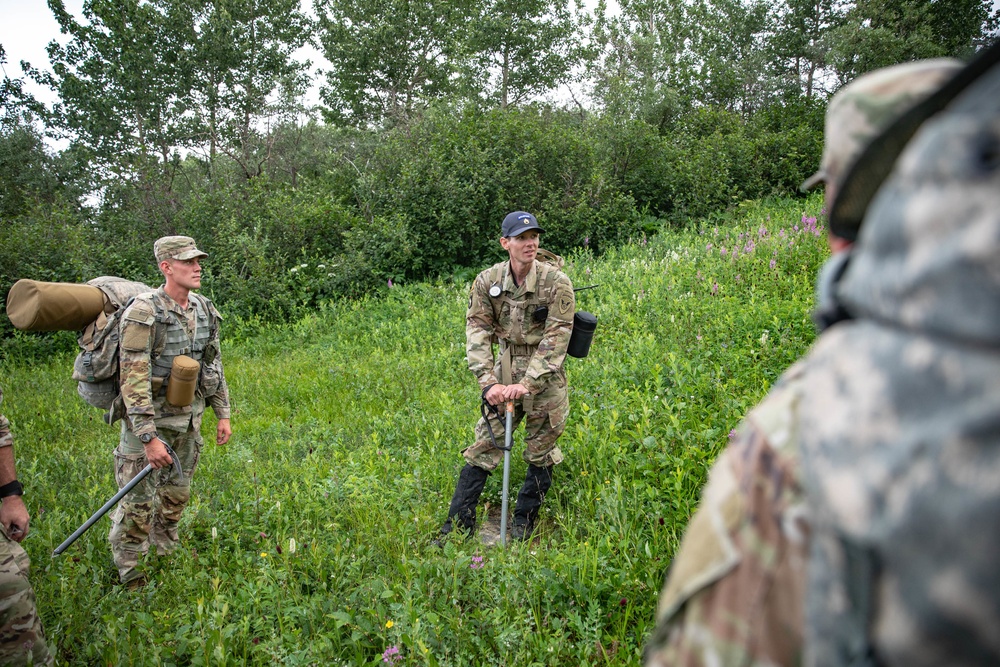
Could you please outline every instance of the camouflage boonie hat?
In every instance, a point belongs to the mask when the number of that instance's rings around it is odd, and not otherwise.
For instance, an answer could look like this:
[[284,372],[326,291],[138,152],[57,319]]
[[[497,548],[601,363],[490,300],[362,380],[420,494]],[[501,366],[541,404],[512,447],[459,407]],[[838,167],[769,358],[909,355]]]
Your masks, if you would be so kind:
[[154,244],[154,252],[157,262],[161,262],[169,259],[182,260],[186,260],[198,257],[208,257],[207,253],[201,251],[197,248],[193,238],[186,236],[168,236],[158,239]]
[[839,90],[830,101],[825,117],[824,148],[820,169],[799,187],[803,192],[822,182],[837,182],[842,178],[870,142],[904,113],[932,94],[961,69],[963,64],[955,59],[941,58],[907,63],[884,68],[862,75]]

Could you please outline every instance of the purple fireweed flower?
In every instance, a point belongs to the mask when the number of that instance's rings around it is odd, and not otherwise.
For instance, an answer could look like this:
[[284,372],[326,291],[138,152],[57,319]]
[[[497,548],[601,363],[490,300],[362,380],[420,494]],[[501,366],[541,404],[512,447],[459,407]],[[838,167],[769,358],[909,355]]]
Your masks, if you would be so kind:
[[729,439],[732,439],[736,437],[737,433],[735,429],[731,429],[731,430],[728,435]]
[[755,248],[755,244],[752,238],[748,240],[743,249],[744,253],[749,253],[753,252]]
[[388,283],[387,283],[389,288],[391,288],[393,287],[393,283],[391,279],[392,278],[388,279]]
[[583,243],[584,247],[588,247],[589,245],[589,235],[588,235],[584,237]]
[[767,228],[762,225],[761,225],[758,231],[758,235],[759,237],[763,237],[767,236],[769,232],[768,232]]
[[769,266],[772,270],[773,269],[776,267],[776,260],[772,258],[770,261]]
[[784,229],[780,229],[782,230],[779,230],[779,237],[781,238],[785,238],[786,234]]
[[382,653],[382,662],[392,665],[402,660],[399,647],[395,646],[390,646]]
[[727,249],[724,247],[723,246],[720,250],[721,257],[722,256],[726,256],[727,254]]
[[470,569],[481,569],[484,565],[483,560],[485,559],[481,556],[472,556],[472,562],[470,565]]
[[708,243],[706,246],[706,252],[710,252],[712,250],[713,246],[713,244],[712,243]]
[[793,227],[793,231],[797,232],[799,231],[799,227],[798,225],[794,225]]
[[719,287],[718,283],[713,281],[713,285],[711,290],[711,294],[713,295],[717,294]]

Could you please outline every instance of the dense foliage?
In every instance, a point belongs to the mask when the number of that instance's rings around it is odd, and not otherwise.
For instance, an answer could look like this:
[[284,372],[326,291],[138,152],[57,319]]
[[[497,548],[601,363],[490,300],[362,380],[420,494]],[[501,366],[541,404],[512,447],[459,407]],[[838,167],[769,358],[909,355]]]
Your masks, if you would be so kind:
[[[143,206],[141,193],[123,186],[107,189],[101,210],[86,214],[55,195],[36,204],[23,203],[5,223],[0,239],[0,289],[5,293],[18,278],[77,282],[107,273],[158,284],[159,278],[151,254],[152,239],[168,233],[190,233],[209,254],[210,296],[226,304],[232,317],[242,320],[282,320],[301,315],[332,295],[358,295],[396,283],[477,267],[499,256],[498,223],[510,209],[533,210],[547,231],[546,243],[559,253],[587,247],[596,254],[658,228],[664,220],[679,222],[761,196],[792,191],[814,167],[819,150],[820,107],[805,104],[794,117],[787,109],[770,117],[761,114],[750,129],[731,112],[703,108],[679,120],[667,137],[643,121],[622,122],[543,107],[485,111],[429,110],[407,128],[388,131],[377,138],[370,133],[313,126],[308,135],[327,149],[323,155],[304,156],[294,186],[279,169],[251,181],[212,181],[193,157],[180,164],[169,214],[140,223],[134,213]],[[9,335],[6,319],[0,326]]]
[[[107,274],[158,283],[149,248],[158,235],[189,233],[210,253],[211,296],[227,304],[232,325],[294,320],[332,296],[369,294],[393,284],[467,272],[497,257],[497,225],[508,210],[531,209],[547,230],[546,241],[555,251],[587,250],[597,254],[666,225],[677,227],[752,198],[791,194],[819,162],[825,99],[834,88],[871,68],[920,57],[970,54],[997,30],[988,0],[962,0],[960,21],[927,0],[860,0],[850,3],[743,0],[709,0],[694,3],[622,2],[618,13],[559,0],[397,1],[316,0],[311,16],[295,1],[84,0],[81,17],[54,0],[48,4],[66,38],[48,46],[51,69],[23,64],[26,77],[51,88],[59,102],[43,106],[25,91],[25,79],[5,76],[0,87],[0,293],[22,278],[76,282]],[[46,354],[72,337],[21,337],[0,317],[0,354]],[[317,75],[295,53],[310,38],[329,60],[318,108],[308,108],[302,96]],[[45,140],[57,136],[69,145],[53,152]],[[566,90],[561,103],[541,101]]]
[[[819,198],[741,205],[734,214],[701,221],[687,231],[667,231],[594,256],[588,249],[571,254],[567,270],[577,285],[601,285],[579,294],[578,307],[598,314],[599,325],[589,359],[568,361],[572,412],[560,446],[566,456],[541,514],[535,543],[502,549],[453,539],[441,550],[430,545],[444,516],[478,409],[479,392],[464,363],[463,321],[470,281],[452,279],[395,286],[382,296],[328,301],[291,324],[267,325],[253,336],[224,324],[223,352],[235,407],[233,441],[222,449],[207,443],[195,480],[192,502],[180,525],[184,545],[178,553],[145,561],[153,583],[133,594],[116,585],[103,520],[60,558],[49,559],[50,551],[115,491],[110,452],[119,435],[76,396],[66,354],[32,364],[1,362],[0,373],[33,528],[24,544],[33,559],[32,578],[47,633],[65,664],[204,665],[638,665],[664,575],[713,459],[743,414],[813,339],[809,314],[814,276],[826,253]],[[483,495],[491,513],[500,505],[501,475],[492,476]],[[515,455],[511,479],[522,480],[525,464]],[[208,418],[203,430],[209,443],[215,427]]]

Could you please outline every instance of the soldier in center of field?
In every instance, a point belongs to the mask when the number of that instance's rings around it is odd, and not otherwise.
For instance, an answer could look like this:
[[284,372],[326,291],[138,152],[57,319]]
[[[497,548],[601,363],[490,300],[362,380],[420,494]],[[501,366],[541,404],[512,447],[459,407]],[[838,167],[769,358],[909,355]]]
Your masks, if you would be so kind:
[[[538,260],[540,228],[534,215],[519,210],[504,217],[500,242],[510,258],[480,273],[473,283],[467,315],[467,362],[480,385],[485,401],[494,406],[515,400],[514,428],[525,418],[526,432],[523,457],[529,468],[517,498],[511,534],[515,540],[529,539],[540,507],[552,480],[552,468],[564,459],[556,443],[565,427],[569,411],[566,374],[563,366],[572,330],[576,302],[571,281],[561,270],[561,258],[554,263]],[[469,534],[474,533],[477,504],[488,477],[503,459],[503,451],[492,444],[490,430],[502,444],[505,425],[501,418],[492,414],[480,419],[475,429],[475,443],[463,451],[466,463],[460,475],[441,534],[451,533],[454,523]],[[494,359],[493,342],[499,344],[499,355]]]

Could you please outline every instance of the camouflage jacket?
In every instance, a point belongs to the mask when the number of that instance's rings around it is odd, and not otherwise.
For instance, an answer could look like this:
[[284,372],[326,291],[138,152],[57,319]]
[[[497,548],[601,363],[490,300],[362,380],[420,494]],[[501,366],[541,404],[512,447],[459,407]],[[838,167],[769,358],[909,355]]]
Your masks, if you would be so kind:
[[[122,315],[120,338],[120,360],[122,397],[131,428],[137,435],[155,432],[159,427],[183,432],[189,428],[198,429],[207,402],[220,419],[230,417],[228,388],[222,367],[219,340],[219,315],[209,299],[194,293],[190,293],[188,308],[184,309],[161,288],[136,297]],[[189,356],[202,363],[198,389],[192,406],[177,408],[165,401],[173,357],[180,354]]]
[[[10,429],[10,424],[6,417],[2,414],[0,414],[0,447],[7,447],[13,445],[13,438]],[[3,396],[2,389],[0,389],[0,403],[2,403]]]
[[[571,281],[563,272],[550,264],[536,261],[521,285],[516,285],[508,262],[503,262],[481,272],[473,282],[467,314],[466,343],[468,365],[482,388],[498,382],[500,371],[491,344],[498,341],[502,347],[509,345],[531,356],[526,371],[520,381],[531,394],[537,394],[563,366],[572,329],[575,306],[575,298]],[[502,290],[497,297],[490,297],[489,291],[494,284]]]
[[803,595],[809,528],[804,515],[805,501],[799,481],[798,437],[801,403],[808,398],[809,364],[807,360],[790,368],[764,401],[747,416],[734,439],[715,462],[700,503],[674,559],[658,606],[657,626],[646,647],[646,664],[651,667],[764,666],[801,664],[803,628]]
[[927,121],[909,144],[869,207],[854,256],[839,289],[840,298],[857,319],[837,334],[802,419],[801,469],[812,529],[806,608],[806,659],[810,665],[877,664],[908,666],[1000,664],[997,625],[1000,615],[1000,387],[1000,64],[953,101],[946,111]]
[[982,159],[1000,144],[1000,68],[994,68],[992,79],[974,87],[918,132],[873,202],[838,295],[856,319],[831,327],[747,417],[738,437],[716,461],[699,508],[686,533],[662,594],[657,626],[647,647],[647,665],[892,665],[907,666],[1000,664],[1000,646],[994,633],[1000,609],[1000,393],[1000,163]]

